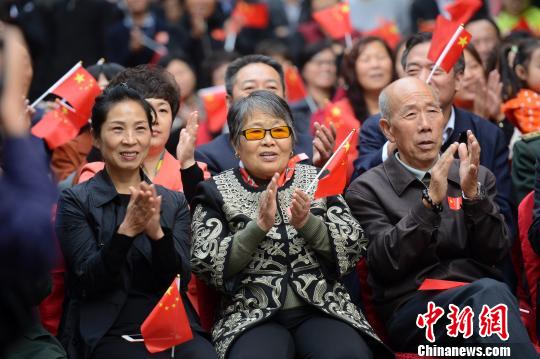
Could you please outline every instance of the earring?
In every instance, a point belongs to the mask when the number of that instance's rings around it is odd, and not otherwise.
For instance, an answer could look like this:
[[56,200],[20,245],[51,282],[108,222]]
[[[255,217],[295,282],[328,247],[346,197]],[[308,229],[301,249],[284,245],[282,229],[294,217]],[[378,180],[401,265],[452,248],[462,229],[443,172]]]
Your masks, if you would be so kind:
[[290,156],[291,157],[295,156],[294,155],[294,151],[291,151]]
[[238,152],[235,152],[234,155],[236,158],[239,158]]

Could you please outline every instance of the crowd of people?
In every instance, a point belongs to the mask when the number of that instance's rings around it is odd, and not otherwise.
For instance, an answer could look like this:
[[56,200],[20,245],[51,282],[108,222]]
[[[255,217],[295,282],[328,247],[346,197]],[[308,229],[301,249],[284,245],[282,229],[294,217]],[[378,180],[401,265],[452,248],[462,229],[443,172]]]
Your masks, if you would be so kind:
[[[524,269],[524,257],[540,267],[540,6],[536,0],[485,0],[463,27],[473,36],[450,71],[437,68],[430,54],[435,20],[452,0],[347,1],[353,31],[342,39],[333,38],[311,15],[341,3],[337,0],[112,0],[7,1],[0,9],[2,43],[0,121],[0,276],[5,287],[0,295],[0,356],[7,358],[327,358],[395,358],[397,353],[416,353],[420,345],[510,347],[512,358],[536,358],[540,354],[536,287]],[[74,110],[49,88],[80,59],[100,90],[91,107],[90,117],[60,143],[36,137],[32,127],[61,107]],[[141,337],[141,326],[176,279],[192,339],[152,355]],[[347,146],[346,187],[339,193],[322,197],[315,195],[322,168],[330,162],[351,130],[355,131]],[[236,21],[236,8],[264,4],[267,25],[254,28]],[[217,124],[202,93],[223,87],[223,120]],[[444,321],[433,320],[438,310],[452,312],[461,323],[454,336]],[[504,316],[493,314],[495,334],[486,335],[481,326],[490,309],[504,307]],[[294,74],[302,85],[301,97],[292,99]],[[476,325],[466,334],[466,309]],[[527,203],[530,226],[524,227],[523,209]]]

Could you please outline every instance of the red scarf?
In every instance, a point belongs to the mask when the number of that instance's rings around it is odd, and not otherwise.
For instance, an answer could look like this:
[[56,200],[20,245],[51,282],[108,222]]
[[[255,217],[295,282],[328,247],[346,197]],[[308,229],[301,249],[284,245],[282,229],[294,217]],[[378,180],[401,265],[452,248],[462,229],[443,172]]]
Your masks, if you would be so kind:
[[[277,182],[279,188],[286,183],[292,178],[296,164],[301,161],[308,159],[308,157],[305,153],[301,153],[297,155],[290,158],[285,169],[280,175]],[[259,187],[253,178],[249,174],[244,167],[242,163],[240,163],[240,172],[243,180],[249,185],[255,188]]]

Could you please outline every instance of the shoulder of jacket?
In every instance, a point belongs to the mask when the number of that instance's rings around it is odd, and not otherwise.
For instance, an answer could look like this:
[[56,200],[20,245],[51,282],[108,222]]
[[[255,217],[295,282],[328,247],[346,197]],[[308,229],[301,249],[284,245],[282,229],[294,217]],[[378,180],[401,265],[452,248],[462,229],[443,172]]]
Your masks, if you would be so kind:
[[540,138],[540,131],[534,131],[536,132],[532,132],[522,135],[521,137],[522,141],[526,143],[534,141]]

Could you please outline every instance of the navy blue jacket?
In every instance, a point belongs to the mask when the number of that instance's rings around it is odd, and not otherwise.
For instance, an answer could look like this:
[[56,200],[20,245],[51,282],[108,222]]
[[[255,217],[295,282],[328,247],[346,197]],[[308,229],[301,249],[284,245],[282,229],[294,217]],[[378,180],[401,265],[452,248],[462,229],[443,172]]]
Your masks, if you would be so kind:
[[[239,161],[235,156],[235,152],[230,142],[229,133],[220,135],[210,142],[197,148],[195,152],[195,160],[206,163],[211,174],[215,175],[226,170],[238,167]],[[311,136],[298,133],[294,149],[294,154],[304,153],[311,159],[313,155],[313,150],[312,143],[313,139]]]
[[[511,233],[515,233],[515,205],[512,199],[512,192],[510,172],[508,160],[509,154],[503,132],[496,126],[490,122],[470,112],[455,108],[455,121],[454,130],[442,147],[441,152],[445,151],[451,143],[458,141],[460,135],[463,131],[471,130],[476,137],[481,147],[480,164],[487,168],[495,175],[497,183],[497,195],[496,200],[501,212],[504,216]],[[382,162],[382,148],[387,140],[379,127],[380,113],[369,117],[363,124],[359,136],[359,157],[354,163],[355,170],[351,181],[364,172],[376,166]]]

